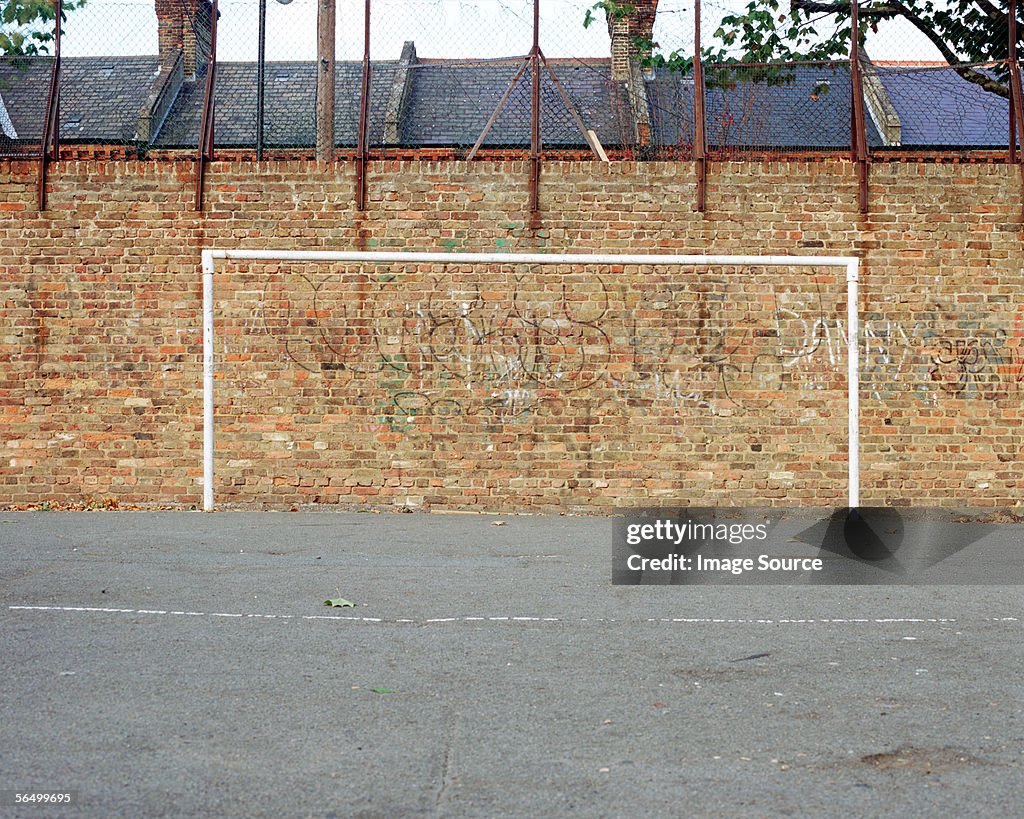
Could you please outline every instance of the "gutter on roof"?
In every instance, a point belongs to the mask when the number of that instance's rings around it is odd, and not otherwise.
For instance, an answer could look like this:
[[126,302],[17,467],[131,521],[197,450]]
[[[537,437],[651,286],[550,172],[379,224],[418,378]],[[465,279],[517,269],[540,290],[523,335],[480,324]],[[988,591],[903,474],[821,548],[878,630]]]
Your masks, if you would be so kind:
[[875,66],[865,54],[862,63],[862,80],[867,110],[879,133],[886,147],[901,146],[901,123],[898,113],[887,92]]

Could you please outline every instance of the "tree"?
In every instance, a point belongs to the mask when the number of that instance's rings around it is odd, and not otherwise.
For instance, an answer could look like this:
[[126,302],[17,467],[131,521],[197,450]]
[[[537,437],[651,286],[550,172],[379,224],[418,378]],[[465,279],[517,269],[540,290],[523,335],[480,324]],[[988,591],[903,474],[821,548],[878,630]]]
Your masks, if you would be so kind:
[[[54,21],[56,16],[54,0],[0,0],[0,55],[32,56],[50,53],[55,31]],[[66,11],[84,5],[85,0],[65,0],[62,7],[62,19],[66,19]]]
[[[903,19],[920,32],[964,79],[1000,96],[1010,96],[1005,65],[981,71],[968,64],[1006,61],[1009,51],[1008,24],[1008,3],[997,0],[949,0],[945,3],[932,0],[864,0],[859,7],[861,44],[865,43],[880,22]],[[768,62],[842,58],[850,52],[850,1],[790,0],[788,12],[781,9],[778,0],[753,0],[743,13],[725,16],[714,35],[720,46],[708,54],[711,61],[736,45],[744,52],[743,61]]]
[[[842,59],[849,54],[851,30],[850,0],[789,0],[786,8],[779,0],[751,0],[743,11],[724,16],[712,34],[712,45],[702,48],[702,60],[714,64],[797,62]],[[929,41],[961,77],[994,94],[1009,97],[1008,73],[1005,63],[1009,50],[1007,0],[860,0],[860,42],[863,46],[881,22],[905,19]],[[637,44],[639,53],[651,53],[650,63],[686,71],[690,61],[677,53],[662,55],[656,43]],[[630,14],[630,3],[604,0],[594,5],[611,15]],[[1024,54],[1024,18],[1018,17],[1019,50]],[[970,64],[1001,63],[981,70]]]

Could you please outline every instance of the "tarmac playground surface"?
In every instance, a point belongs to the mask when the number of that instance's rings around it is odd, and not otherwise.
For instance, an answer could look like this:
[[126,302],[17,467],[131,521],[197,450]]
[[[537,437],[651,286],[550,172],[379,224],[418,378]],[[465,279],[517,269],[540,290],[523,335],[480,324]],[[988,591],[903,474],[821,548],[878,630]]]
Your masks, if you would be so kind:
[[[409,514],[128,512],[94,513],[0,512],[0,790],[72,791],[72,806],[0,806],[0,816],[168,817],[637,816],[1009,816],[1024,806],[1024,589],[1018,586],[611,586],[609,518]],[[1024,525],[990,527],[979,544],[1012,555],[1024,547]],[[323,606],[336,596],[355,603],[351,609]]]

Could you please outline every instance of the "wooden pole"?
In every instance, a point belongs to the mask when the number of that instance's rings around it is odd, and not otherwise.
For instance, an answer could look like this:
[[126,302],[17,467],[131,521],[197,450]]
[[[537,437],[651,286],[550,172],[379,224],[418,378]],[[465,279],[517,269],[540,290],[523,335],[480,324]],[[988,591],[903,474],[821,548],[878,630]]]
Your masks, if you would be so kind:
[[335,85],[335,37],[336,17],[335,0],[318,0],[317,31],[317,89],[315,114],[316,122],[316,161],[325,163],[333,161],[334,153],[334,107]]

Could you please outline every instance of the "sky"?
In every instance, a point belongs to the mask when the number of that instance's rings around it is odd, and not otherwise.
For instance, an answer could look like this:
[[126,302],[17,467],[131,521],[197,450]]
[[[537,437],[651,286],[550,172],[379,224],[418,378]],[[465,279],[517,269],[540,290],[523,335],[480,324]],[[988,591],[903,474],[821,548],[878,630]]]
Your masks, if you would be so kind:
[[[371,53],[374,59],[398,59],[404,41],[414,40],[420,58],[496,57],[522,55],[531,49],[532,0],[372,0]],[[157,53],[156,21],[153,0],[87,0],[85,7],[71,12],[65,25],[62,52],[68,56],[113,56]],[[583,26],[584,16],[595,0],[540,0],[541,47],[547,57],[607,57],[610,49],[607,31],[601,17],[588,29]],[[316,0],[292,0],[287,5],[267,0],[267,60],[312,60],[316,50]],[[220,0],[217,55],[224,62],[256,60],[258,33],[258,0]],[[900,22],[883,24],[867,45],[873,60],[940,60],[934,48],[909,25]],[[667,53],[677,49],[687,54],[693,51],[693,0],[661,0],[654,37]],[[363,0],[337,0],[337,59],[361,60],[363,39]],[[704,0],[702,15],[705,44],[722,17],[747,5],[736,0]]]

